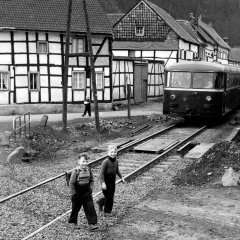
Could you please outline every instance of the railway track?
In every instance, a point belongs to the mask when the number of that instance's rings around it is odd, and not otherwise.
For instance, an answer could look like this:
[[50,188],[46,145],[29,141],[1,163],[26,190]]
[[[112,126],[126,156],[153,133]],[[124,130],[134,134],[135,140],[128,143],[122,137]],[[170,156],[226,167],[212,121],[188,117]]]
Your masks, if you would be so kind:
[[[13,228],[18,227],[19,236],[31,232],[33,232],[21,239],[23,240],[29,239],[36,235],[59,220],[68,215],[70,211],[64,212],[63,210],[69,209],[70,201],[66,186],[62,187],[61,194],[56,194],[56,190],[61,189],[63,173],[24,190],[20,192],[7,197],[1,200],[0,203],[4,203],[2,208],[9,209],[10,214],[12,203],[11,199],[16,197],[15,201],[22,201],[22,209],[14,209],[15,212],[19,211],[16,215],[17,219],[21,219],[20,222],[13,223]],[[122,146],[119,150],[119,157],[120,167],[124,177],[129,182],[133,178],[144,172],[147,169],[161,161],[174,149],[182,145],[191,138],[192,138],[206,128],[206,126],[199,128],[201,129],[185,128],[177,128],[174,124],[172,126],[150,135],[142,139],[136,140]],[[162,153],[157,155],[133,152],[126,151],[133,147],[152,138],[159,136],[160,134],[162,138],[172,138],[176,139],[175,143]],[[104,156],[91,162],[92,167],[96,182],[98,183],[97,178],[99,170],[99,165],[106,156]],[[30,225],[30,228],[27,224],[37,221],[40,226],[43,226],[34,231],[35,226]],[[94,193],[94,197],[97,197],[101,192],[99,183],[94,187],[98,191]],[[14,238],[11,234],[11,238],[6,237],[5,239],[19,239],[21,238]],[[19,225],[22,227],[20,231]],[[49,222],[50,219],[54,219],[53,220]],[[5,218],[6,216],[0,216]]]

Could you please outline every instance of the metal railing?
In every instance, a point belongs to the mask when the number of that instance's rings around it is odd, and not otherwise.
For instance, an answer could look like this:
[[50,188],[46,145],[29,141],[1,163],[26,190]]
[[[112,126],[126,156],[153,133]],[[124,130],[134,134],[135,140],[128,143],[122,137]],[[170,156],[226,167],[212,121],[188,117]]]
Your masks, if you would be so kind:
[[[15,142],[19,133],[19,137],[22,138],[22,134],[24,134],[25,138],[27,134],[27,129],[29,133],[30,131],[31,115],[31,113],[29,112],[14,118],[13,123],[13,132]],[[24,130],[22,133],[23,128]],[[18,126],[17,124],[18,122]]]

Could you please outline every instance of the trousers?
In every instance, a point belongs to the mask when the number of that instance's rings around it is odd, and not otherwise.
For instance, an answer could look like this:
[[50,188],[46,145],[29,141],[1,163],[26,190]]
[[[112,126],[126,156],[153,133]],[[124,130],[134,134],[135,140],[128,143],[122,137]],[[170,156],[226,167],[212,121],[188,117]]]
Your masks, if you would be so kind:
[[82,206],[84,210],[86,218],[87,218],[88,224],[96,224],[97,222],[97,216],[94,205],[92,196],[92,192],[90,189],[89,191],[83,194],[78,192],[72,196],[71,201],[72,199],[72,211],[68,221],[70,223],[77,223],[78,214]]

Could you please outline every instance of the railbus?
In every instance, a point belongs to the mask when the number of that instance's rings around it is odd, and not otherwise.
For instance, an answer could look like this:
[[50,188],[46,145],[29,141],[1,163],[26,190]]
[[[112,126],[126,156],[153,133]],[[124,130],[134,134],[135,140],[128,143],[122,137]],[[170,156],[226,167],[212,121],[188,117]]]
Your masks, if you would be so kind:
[[228,65],[225,65],[217,63],[200,61],[191,61],[187,62],[176,63],[166,67],[165,72],[164,97],[163,106],[163,114],[177,113],[185,118],[195,116],[218,119],[222,117],[239,105],[240,101],[240,68]]

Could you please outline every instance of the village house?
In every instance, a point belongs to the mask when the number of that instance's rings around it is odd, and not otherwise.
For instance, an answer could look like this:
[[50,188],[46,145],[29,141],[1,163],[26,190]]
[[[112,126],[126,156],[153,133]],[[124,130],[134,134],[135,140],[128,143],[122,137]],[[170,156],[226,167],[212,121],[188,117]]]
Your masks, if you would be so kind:
[[[0,0],[0,100],[1,114],[22,112],[26,110],[33,113],[40,112],[58,112],[62,110],[62,83],[65,49],[65,35],[67,27],[68,0],[14,0],[8,1]],[[70,53],[83,54],[79,56],[70,57],[69,61],[68,82],[68,108],[70,110],[81,106],[86,96],[92,97],[92,85],[90,75],[90,67],[87,42],[85,21],[82,1],[73,0],[70,43]],[[112,29],[106,16],[99,5],[98,1],[92,0],[86,0],[91,33],[96,75],[97,95],[99,103],[104,106],[112,101],[112,54],[111,50],[112,36]]]
[[109,19],[113,26],[114,37],[113,46],[113,52],[114,56],[122,56],[137,57],[154,60],[163,60],[165,66],[172,63],[178,62],[182,60],[192,60],[198,57],[199,42],[192,37],[172,16],[158,6],[147,0],[141,0],[124,15],[118,14],[108,14]]
[[192,13],[191,13],[188,21],[180,20],[178,21],[180,22],[186,26],[188,24],[185,22],[190,22],[192,29],[200,40],[200,41],[204,43],[204,45],[200,44],[199,54],[199,58],[204,61],[217,62],[224,64],[228,64],[229,54],[231,48],[228,44],[215,30],[212,26],[212,24],[207,24],[203,22],[201,16],[197,17],[194,17]]

